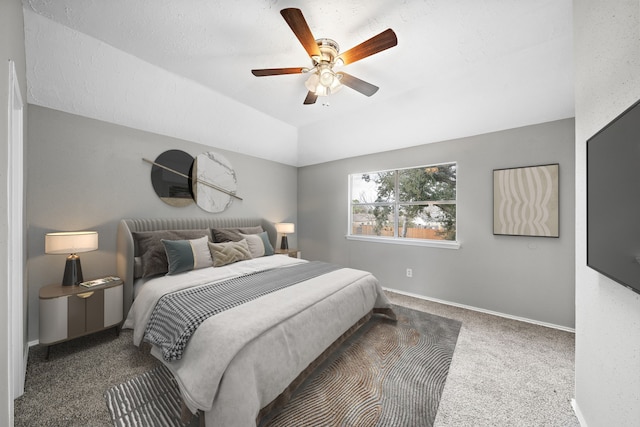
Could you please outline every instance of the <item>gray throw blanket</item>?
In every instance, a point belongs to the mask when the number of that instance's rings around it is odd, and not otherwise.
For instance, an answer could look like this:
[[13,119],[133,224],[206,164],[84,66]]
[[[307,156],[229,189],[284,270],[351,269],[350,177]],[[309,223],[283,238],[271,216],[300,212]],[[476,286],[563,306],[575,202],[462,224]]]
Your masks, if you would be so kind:
[[273,292],[338,269],[336,265],[315,261],[306,263],[253,273],[218,282],[208,284],[171,293],[163,296],[155,306],[145,332],[144,340],[160,348],[164,359],[168,362],[181,359],[183,351],[188,341],[199,325],[211,316]]

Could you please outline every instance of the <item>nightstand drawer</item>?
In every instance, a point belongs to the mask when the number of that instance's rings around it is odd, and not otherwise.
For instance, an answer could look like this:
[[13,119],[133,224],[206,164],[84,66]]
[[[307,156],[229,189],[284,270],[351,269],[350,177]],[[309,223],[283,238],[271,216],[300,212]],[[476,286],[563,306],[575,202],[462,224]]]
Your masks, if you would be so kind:
[[123,318],[123,281],[118,281],[94,288],[86,288],[78,286],[71,286],[51,285],[40,289],[40,335],[39,340],[41,344],[53,344],[71,339],[119,325]]
[[40,326],[39,342],[43,344],[51,343],[65,340],[68,335],[68,329],[67,327],[68,321],[66,313],[68,312],[68,298],[56,298],[54,299],[40,300],[39,322]]
[[104,327],[109,327],[120,323],[123,319],[123,285],[104,289]]
[[68,333],[67,338],[69,339],[84,335],[85,333],[99,330],[105,327],[104,320],[104,310],[105,306],[104,295],[104,290],[98,290],[85,292],[69,296],[68,301],[67,323]]

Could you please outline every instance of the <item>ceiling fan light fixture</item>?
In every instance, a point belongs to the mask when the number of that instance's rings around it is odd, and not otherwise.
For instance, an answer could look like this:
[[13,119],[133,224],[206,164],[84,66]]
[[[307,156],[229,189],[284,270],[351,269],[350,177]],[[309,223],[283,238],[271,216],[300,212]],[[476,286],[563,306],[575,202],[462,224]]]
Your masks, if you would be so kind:
[[327,87],[320,85],[318,85],[316,89],[315,94],[318,96],[328,96],[330,93],[330,89]]
[[305,83],[306,88],[318,96],[327,96],[340,90],[343,86],[340,81],[341,75],[335,73],[329,68],[325,68],[317,71],[309,76]]
[[314,73],[309,76],[309,78],[305,81],[305,85],[308,90],[312,92],[316,92],[317,88],[319,85],[319,77],[317,73]]
[[329,88],[331,94],[338,92],[343,86],[340,80],[342,76],[341,74],[334,74],[332,83]]
[[320,66],[319,73],[319,80],[320,84],[328,88],[332,86],[336,78],[335,74],[328,65],[325,64]]

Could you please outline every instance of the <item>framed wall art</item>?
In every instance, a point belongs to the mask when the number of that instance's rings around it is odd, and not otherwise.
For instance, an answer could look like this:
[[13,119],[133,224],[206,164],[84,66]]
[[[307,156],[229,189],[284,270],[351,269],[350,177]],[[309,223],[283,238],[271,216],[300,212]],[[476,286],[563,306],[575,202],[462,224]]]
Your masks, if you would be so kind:
[[194,158],[186,152],[179,150],[169,150],[160,154],[152,164],[151,175],[151,179],[154,190],[160,199],[169,205],[176,207],[184,207],[193,204],[194,201],[192,195],[190,174]]
[[493,177],[494,217],[493,234],[499,235],[547,237],[559,237],[559,164],[554,164],[493,170]]
[[244,200],[236,194],[237,181],[235,172],[228,160],[220,154],[212,152],[203,153],[194,158],[189,154],[179,150],[169,150],[160,154],[154,161],[144,158],[142,160],[152,165],[151,179],[155,192],[162,201],[172,206],[183,207],[190,205],[195,201],[198,206],[204,210],[213,213],[221,212],[228,208],[234,199],[241,201]]

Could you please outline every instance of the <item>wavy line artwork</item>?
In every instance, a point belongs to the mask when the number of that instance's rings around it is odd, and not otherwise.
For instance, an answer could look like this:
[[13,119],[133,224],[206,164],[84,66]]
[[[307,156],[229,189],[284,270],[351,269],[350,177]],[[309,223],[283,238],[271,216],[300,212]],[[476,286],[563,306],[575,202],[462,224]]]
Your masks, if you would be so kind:
[[550,165],[494,170],[494,234],[505,235],[559,237],[558,199],[558,186],[559,164]]

